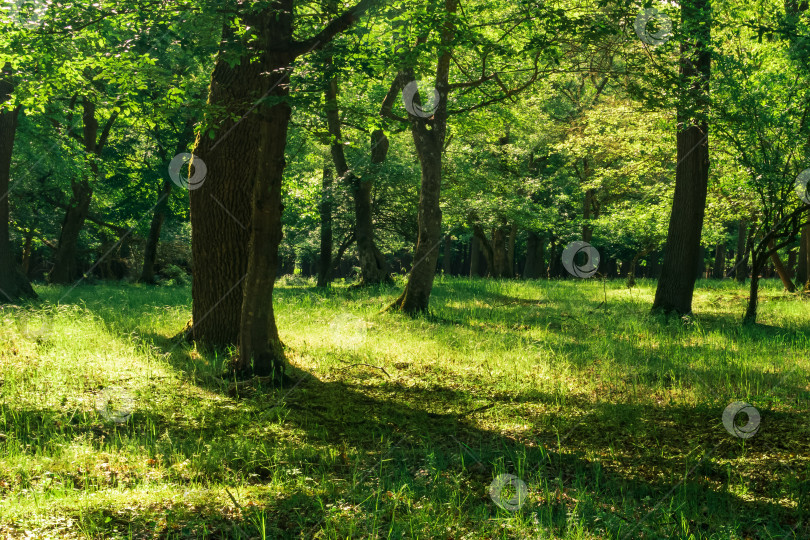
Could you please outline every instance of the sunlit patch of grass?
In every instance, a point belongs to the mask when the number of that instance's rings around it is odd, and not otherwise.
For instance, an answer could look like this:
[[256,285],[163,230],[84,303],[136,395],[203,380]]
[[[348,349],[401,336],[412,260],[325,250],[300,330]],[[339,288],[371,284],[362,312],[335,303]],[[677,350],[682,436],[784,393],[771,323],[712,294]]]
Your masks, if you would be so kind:
[[[806,297],[785,294],[778,283],[765,281],[758,327],[740,327],[747,290],[732,282],[701,281],[695,294],[695,316],[667,320],[649,314],[655,283],[645,279],[629,290],[623,281],[505,281],[437,278],[429,315],[415,319],[384,311],[398,289],[385,287],[356,291],[341,285],[322,291],[306,278],[284,279],[277,288],[277,318],[296,384],[231,396],[220,377],[232,351],[206,351],[174,338],[190,319],[189,288],[111,284],[68,288],[39,287],[41,302],[0,308],[0,536],[70,538],[418,538],[653,538],[798,538],[810,536],[805,511],[810,495],[809,437],[810,306]],[[748,441],[730,436],[721,423],[722,410],[734,400],[752,403],[763,415],[759,432]],[[526,484],[526,499],[515,513],[498,507],[489,496],[490,484],[501,474],[514,474]]]

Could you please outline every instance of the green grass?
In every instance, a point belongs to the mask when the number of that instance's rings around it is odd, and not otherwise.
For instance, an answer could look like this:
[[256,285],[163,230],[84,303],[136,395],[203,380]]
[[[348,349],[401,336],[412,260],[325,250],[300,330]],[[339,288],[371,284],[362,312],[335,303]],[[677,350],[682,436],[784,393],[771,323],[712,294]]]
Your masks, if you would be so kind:
[[[699,282],[693,318],[666,320],[648,315],[655,284],[646,280],[630,291],[620,281],[604,283],[598,280],[517,282],[437,278],[431,316],[415,319],[379,311],[392,300],[397,289],[320,291],[303,279],[283,279],[277,289],[277,319],[297,383],[283,390],[261,389],[234,397],[220,379],[229,351],[205,352],[173,339],[191,317],[188,288],[106,284],[68,288],[38,287],[39,303],[0,308],[0,538],[808,538],[810,491],[810,303],[769,281],[763,287],[759,327],[740,327],[747,291],[731,282]],[[747,401],[761,412],[760,430],[750,439],[735,438],[722,425],[722,411],[734,401]],[[499,474],[513,474],[525,482],[526,498],[515,512],[497,507],[488,490]],[[506,487],[502,501],[515,492]]]

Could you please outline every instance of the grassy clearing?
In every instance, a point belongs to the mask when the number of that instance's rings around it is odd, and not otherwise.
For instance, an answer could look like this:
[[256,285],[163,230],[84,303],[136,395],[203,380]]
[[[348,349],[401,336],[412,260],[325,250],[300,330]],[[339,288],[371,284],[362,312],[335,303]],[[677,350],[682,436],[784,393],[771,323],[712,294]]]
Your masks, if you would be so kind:
[[[232,538],[810,538],[807,508],[810,501],[810,302],[782,292],[779,283],[765,283],[759,327],[739,327],[747,291],[731,282],[699,282],[693,319],[664,321],[648,314],[655,286],[646,280],[630,291],[620,282],[580,281],[522,282],[438,279],[430,317],[414,319],[378,312],[394,296],[394,289],[320,291],[304,280],[286,279],[278,286],[277,315],[297,384],[282,390],[262,389],[240,396],[229,395],[219,378],[229,353],[199,351],[172,338],[190,318],[189,289],[180,287],[153,288],[120,284],[38,289],[42,302],[0,309],[0,536],[13,538]],[[760,430],[749,440],[732,436],[723,426],[721,412],[735,400],[752,404],[761,414]],[[516,475],[527,487],[514,512],[496,505],[488,490],[501,473]],[[499,496],[505,507],[516,491],[507,485]]]

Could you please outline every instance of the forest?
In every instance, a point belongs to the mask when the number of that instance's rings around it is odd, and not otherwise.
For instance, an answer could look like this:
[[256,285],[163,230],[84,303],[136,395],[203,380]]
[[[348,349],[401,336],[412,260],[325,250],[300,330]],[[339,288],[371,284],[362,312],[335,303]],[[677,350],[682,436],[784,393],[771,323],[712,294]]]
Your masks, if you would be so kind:
[[810,539],[810,61],[809,0],[131,0],[0,0],[0,538],[327,538]]

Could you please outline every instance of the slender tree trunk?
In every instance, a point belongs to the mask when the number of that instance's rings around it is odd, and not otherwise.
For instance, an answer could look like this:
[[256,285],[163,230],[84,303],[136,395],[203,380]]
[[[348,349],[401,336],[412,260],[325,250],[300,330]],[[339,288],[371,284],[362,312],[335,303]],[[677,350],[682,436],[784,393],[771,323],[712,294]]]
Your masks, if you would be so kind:
[[749,291],[749,298],[745,316],[744,315],[743,324],[755,324],[757,319],[758,295],[758,286],[760,278],[760,273],[767,259],[767,255],[764,255],[752,250],[752,266],[751,279]]
[[33,230],[28,230],[26,233],[24,242],[21,265],[23,274],[27,276],[30,269],[32,251],[34,234]]
[[774,250],[775,245],[775,241],[771,240],[768,245],[768,249],[771,250],[770,257],[776,271],[787,291],[791,293],[795,292],[795,287],[790,277],[779,256],[778,252]]
[[508,260],[508,266],[507,270],[509,278],[515,278],[515,245],[517,233],[517,225],[513,223],[510,229],[507,252]]
[[[9,204],[10,170],[18,117],[21,108],[18,107],[12,110],[0,110],[0,303],[13,302],[25,298],[37,298],[28,280],[17,267],[10,240],[10,211]],[[8,100],[14,87],[10,81],[10,74],[6,72],[7,65],[0,75],[0,106]]]
[[739,283],[744,283],[747,277],[747,265],[745,261],[747,257],[747,225],[745,220],[740,220],[738,225],[737,246],[737,251],[735,263],[736,267],[735,274],[735,280]]
[[[154,283],[154,269],[161,230],[166,217],[168,205],[168,199],[172,191],[173,181],[166,176],[159,192],[157,203],[154,210],[146,243],[142,270],[139,281],[145,283]],[[179,135],[174,155],[184,152],[188,145],[188,139],[192,136],[194,123],[190,118]],[[162,149],[161,153],[162,161],[166,162],[169,158]]]
[[695,269],[698,262],[707,191],[709,166],[708,127],[706,116],[709,100],[710,52],[710,29],[711,25],[710,0],[684,0],[681,5],[682,17],[685,39],[681,47],[680,78],[684,102],[679,105],[678,118],[676,183],[664,257],[664,262],[652,310],[685,314],[690,313],[695,279]]
[[496,278],[504,278],[509,277],[508,272],[507,239],[506,231],[504,227],[498,227],[492,229],[492,240],[491,240],[493,256],[493,269],[492,276]]
[[320,222],[320,248],[317,285],[319,287],[326,287],[331,283],[332,273],[333,226],[332,213],[333,185],[332,172],[330,168],[324,166],[322,180],[321,201],[319,206]]
[[[355,233],[361,278],[356,286],[364,286],[382,283],[393,283],[385,258],[376,245],[374,238],[374,231],[372,211],[372,194],[373,182],[372,178],[359,178],[350,171],[345,155],[337,100],[338,86],[336,77],[331,77],[326,87],[326,113],[328,128],[331,138],[330,150],[339,178],[349,186],[354,201],[355,211]],[[390,142],[381,130],[374,130],[371,139],[371,162],[378,165],[385,161]],[[327,58],[326,66],[331,66],[331,58]]]
[[796,283],[797,287],[806,290],[810,290],[810,276],[808,270],[810,267],[810,224],[806,224],[802,230],[800,238],[800,244],[796,276]]
[[[586,190],[583,205],[583,218],[584,220],[582,232],[584,242],[590,242],[592,239],[592,227],[590,226],[590,222],[592,213],[593,201],[595,194],[595,190],[591,189]],[[583,158],[583,168],[586,179],[588,175],[588,163],[587,158]]]
[[444,239],[443,268],[444,274],[449,277],[452,273],[452,237],[450,234],[446,234]]
[[[409,114],[410,127],[419,159],[422,172],[418,213],[418,237],[414,255],[414,263],[404,291],[392,305],[398,307],[402,312],[413,315],[427,311],[434,278],[441,235],[441,212],[440,201],[442,174],[442,161],[447,125],[447,102],[452,44],[455,37],[455,27],[452,21],[458,6],[458,0],[444,0],[447,18],[441,33],[442,51],[437,62],[435,88],[439,95],[438,105],[432,116],[426,118]],[[414,80],[413,69],[409,69],[399,73],[401,83]],[[386,96],[389,108],[391,99]]]

